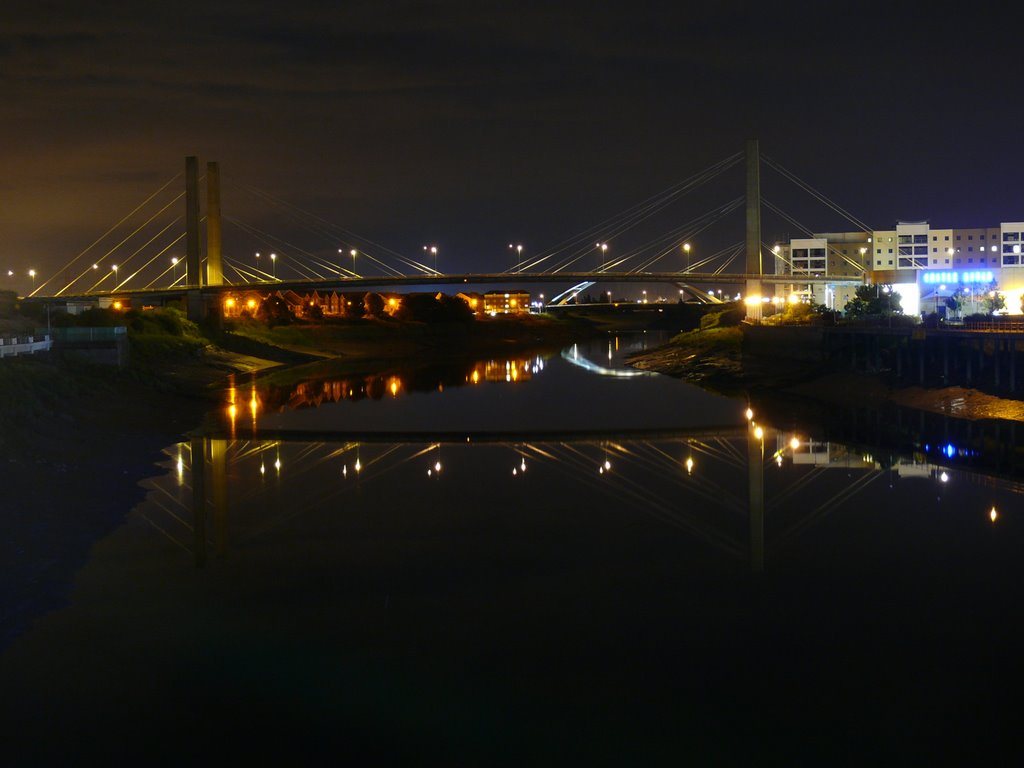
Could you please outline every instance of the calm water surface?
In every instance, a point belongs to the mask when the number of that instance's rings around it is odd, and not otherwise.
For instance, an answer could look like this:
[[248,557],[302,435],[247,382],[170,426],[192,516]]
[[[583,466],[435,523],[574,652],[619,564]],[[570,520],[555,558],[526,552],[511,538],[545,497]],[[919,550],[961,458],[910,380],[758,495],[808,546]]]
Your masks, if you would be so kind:
[[589,343],[556,354],[409,368],[347,379],[322,368],[269,383],[235,382],[202,436],[167,448],[161,474],[119,530],[97,544],[66,608],[44,616],[0,657],[10,742],[3,748],[15,764],[145,756],[151,762],[239,758],[322,763],[681,764],[776,762],[855,765],[995,755],[1009,746],[1019,716],[1020,484],[1014,476],[970,469],[972,449],[922,434],[917,453],[831,443],[814,426],[746,421],[746,403],[719,397],[674,380],[623,369],[622,356],[659,338],[641,335]]

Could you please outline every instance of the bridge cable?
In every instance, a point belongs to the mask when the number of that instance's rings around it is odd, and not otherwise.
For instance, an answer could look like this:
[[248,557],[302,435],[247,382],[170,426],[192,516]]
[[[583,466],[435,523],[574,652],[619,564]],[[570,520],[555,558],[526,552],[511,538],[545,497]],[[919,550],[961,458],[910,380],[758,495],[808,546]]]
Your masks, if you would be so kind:
[[[538,263],[574,246],[576,250],[551,267],[549,271],[555,273],[574,263],[591,252],[590,240],[600,231],[602,240],[612,239],[666,208],[678,195],[691,191],[720,174],[737,163],[739,159],[726,163],[694,180],[684,188],[658,199],[653,198],[618,215],[612,217],[588,230],[567,243],[567,247],[534,261]],[[534,266],[528,263],[527,268]],[[609,231],[610,226],[616,228]]]
[[[326,219],[273,196],[268,193],[253,186],[231,181],[231,185],[258,197],[275,206],[287,212],[293,220],[301,223],[297,216],[304,216],[322,225],[319,229],[314,229],[308,225],[303,225],[310,231],[314,231],[335,241],[339,239],[338,235],[355,241],[361,246],[360,250],[365,249],[365,243],[390,255],[406,265],[418,271],[429,274],[437,272],[427,265],[405,256],[370,239],[359,235]],[[397,276],[404,276],[402,272],[396,271]]]
[[[94,247],[170,185],[183,175],[179,173],[166,182],[150,195],[131,211],[123,217],[116,223],[57,271],[29,295],[33,295],[46,286],[62,271],[67,270]],[[59,292],[54,295],[61,295]]]
[[[778,207],[763,197],[762,202],[765,206],[808,235],[813,238],[814,234],[811,230]],[[842,253],[834,246],[830,244],[826,241],[826,246],[831,253],[862,272],[865,270],[865,266]]]
[[827,197],[822,193],[769,157],[762,155],[762,159],[768,166],[836,212],[866,232],[874,232],[873,228]]
[[[631,222],[638,223],[652,213],[664,208],[676,198],[712,179],[739,162],[742,153],[737,153],[639,203],[634,205],[545,250],[538,256],[527,261],[521,268],[532,269],[570,249],[579,248],[581,244],[592,240],[609,227]],[[556,265],[564,268],[567,260],[570,265],[584,254],[571,254]]]

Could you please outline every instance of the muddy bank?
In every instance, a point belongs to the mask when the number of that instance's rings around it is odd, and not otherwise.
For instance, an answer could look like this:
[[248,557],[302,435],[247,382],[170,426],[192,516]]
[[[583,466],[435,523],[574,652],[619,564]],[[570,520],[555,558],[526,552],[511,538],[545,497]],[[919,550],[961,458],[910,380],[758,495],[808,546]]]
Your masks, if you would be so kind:
[[996,396],[977,390],[957,386],[934,388],[915,386],[895,387],[880,376],[824,369],[821,365],[774,365],[762,359],[744,360],[738,344],[733,343],[717,345],[706,340],[703,345],[670,343],[659,348],[630,358],[629,364],[639,369],[657,372],[686,380],[724,394],[753,397],[775,395],[813,400],[823,403],[889,403],[897,406],[972,420],[998,419],[1024,422],[1024,401]]

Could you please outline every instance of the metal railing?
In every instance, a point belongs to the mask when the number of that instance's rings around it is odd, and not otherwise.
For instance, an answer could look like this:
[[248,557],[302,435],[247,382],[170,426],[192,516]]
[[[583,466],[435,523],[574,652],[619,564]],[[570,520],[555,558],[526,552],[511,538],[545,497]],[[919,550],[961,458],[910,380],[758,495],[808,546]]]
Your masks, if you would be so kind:
[[33,354],[43,351],[49,351],[52,345],[52,341],[50,335],[45,335],[38,341],[36,336],[25,336],[4,338],[0,336],[0,357],[16,356],[26,354]]

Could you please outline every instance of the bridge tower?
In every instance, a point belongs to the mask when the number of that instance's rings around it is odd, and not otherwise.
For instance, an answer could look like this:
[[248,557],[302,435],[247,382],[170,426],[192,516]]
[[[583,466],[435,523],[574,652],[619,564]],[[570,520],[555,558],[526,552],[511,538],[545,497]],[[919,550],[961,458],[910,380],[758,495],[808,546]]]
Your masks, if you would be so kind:
[[187,156],[186,161],[186,269],[187,273],[186,285],[198,287],[201,285],[201,259],[199,235],[200,209],[198,183],[198,159],[194,156]]
[[219,162],[207,162],[207,264],[205,285],[214,286],[219,286],[223,284],[223,271],[221,241],[221,214],[220,195]]
[[748,278],[746,284],[746,296],[758,298],[757,302],[747,302],[746,318],[753,322],[759,322],[761,318],[761,282],[759,277],[763,274],[761,243],[761,204],[759,174],[760,163],[759,156],[759,144],[757,139],[748,139],[745,146],[746,172],[746,226],[745,249],[745,272],[749,275],[756,275],[758,278]]

